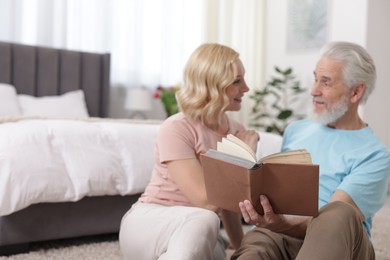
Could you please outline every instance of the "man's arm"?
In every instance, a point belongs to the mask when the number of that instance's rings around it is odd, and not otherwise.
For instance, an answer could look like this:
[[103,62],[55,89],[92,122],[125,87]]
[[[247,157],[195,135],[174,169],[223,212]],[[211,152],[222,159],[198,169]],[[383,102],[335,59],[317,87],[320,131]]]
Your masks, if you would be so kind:
[[[307,227],[311,221],[312,217],[295,216],[291,216],[279,215],[274,213],[267,197],[261,194],[260,201],[262,206],[264,210],[264,215],[262,216],[258,214],[251,203],[247,200],[243,202],[240,202],[239,206],[244,219],[247,223],[257,225],[255,226],[266,228],[272,231],[282,233],[291,236],[299,238],[304,238],[306,231]],[[352,198],[345,192],[341,190],[337,190],[332,196],[329,202],[342,201],[351,205],[356,209],[357,213],[362,221],[365,219],[364,215],[354,202]]]

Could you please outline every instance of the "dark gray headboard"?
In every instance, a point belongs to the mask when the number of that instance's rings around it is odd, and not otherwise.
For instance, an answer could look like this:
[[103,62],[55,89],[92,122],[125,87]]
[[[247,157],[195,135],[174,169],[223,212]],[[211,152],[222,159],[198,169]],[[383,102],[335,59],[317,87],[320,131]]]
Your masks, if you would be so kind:
[[110,54],[94,53],[75,51],[12,43],[0,42],[0,82],[7,83],[14,85],[19,94],[26,94],[36,96],[50,96],[62,94],[69,91],[80,89],[84,90],[88,109],[90,116],[99,117],[108,117],[110,62]]

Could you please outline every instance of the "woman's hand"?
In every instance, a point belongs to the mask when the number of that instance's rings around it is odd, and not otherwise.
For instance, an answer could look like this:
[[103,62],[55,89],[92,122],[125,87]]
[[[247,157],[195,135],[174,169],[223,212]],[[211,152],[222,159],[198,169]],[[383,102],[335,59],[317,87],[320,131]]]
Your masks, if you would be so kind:
[[234,135],[243,141],[251,147],[254,152],[256,152],[258,143],[259,139],[260,141],[260,137],[259,133],[255,130],[247,130],[243,131],[239,131]]

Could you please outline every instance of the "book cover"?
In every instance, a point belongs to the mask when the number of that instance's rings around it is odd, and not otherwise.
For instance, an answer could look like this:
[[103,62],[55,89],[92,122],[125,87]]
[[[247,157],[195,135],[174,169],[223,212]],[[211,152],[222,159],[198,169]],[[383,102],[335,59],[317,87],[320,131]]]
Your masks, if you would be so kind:
[[313,216],[318,213],[319,166],[308,163],[303,164],[299,163],[254,163],[245,159],[223,153],[222,159],[217,157],[222,153],[216,151],[200,155],[200,157],[203,169],[207,195],[210,203],[222,208],[240,213],[238,203],[247,199],[251,201],[257,211],[263,215],[263,210],[260,203],[259,196],[262,194],[268,197],[275,213],[283,214]]

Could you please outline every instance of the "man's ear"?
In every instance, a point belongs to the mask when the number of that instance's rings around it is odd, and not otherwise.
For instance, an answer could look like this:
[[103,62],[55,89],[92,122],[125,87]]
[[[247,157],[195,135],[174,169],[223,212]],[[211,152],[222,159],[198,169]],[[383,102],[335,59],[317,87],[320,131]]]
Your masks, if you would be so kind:
[[354,87],[351,94],[351,102],[354,103],[360,102],[361,99],[365,91],[365,89],[366,87],[364,83],[360,83]]

